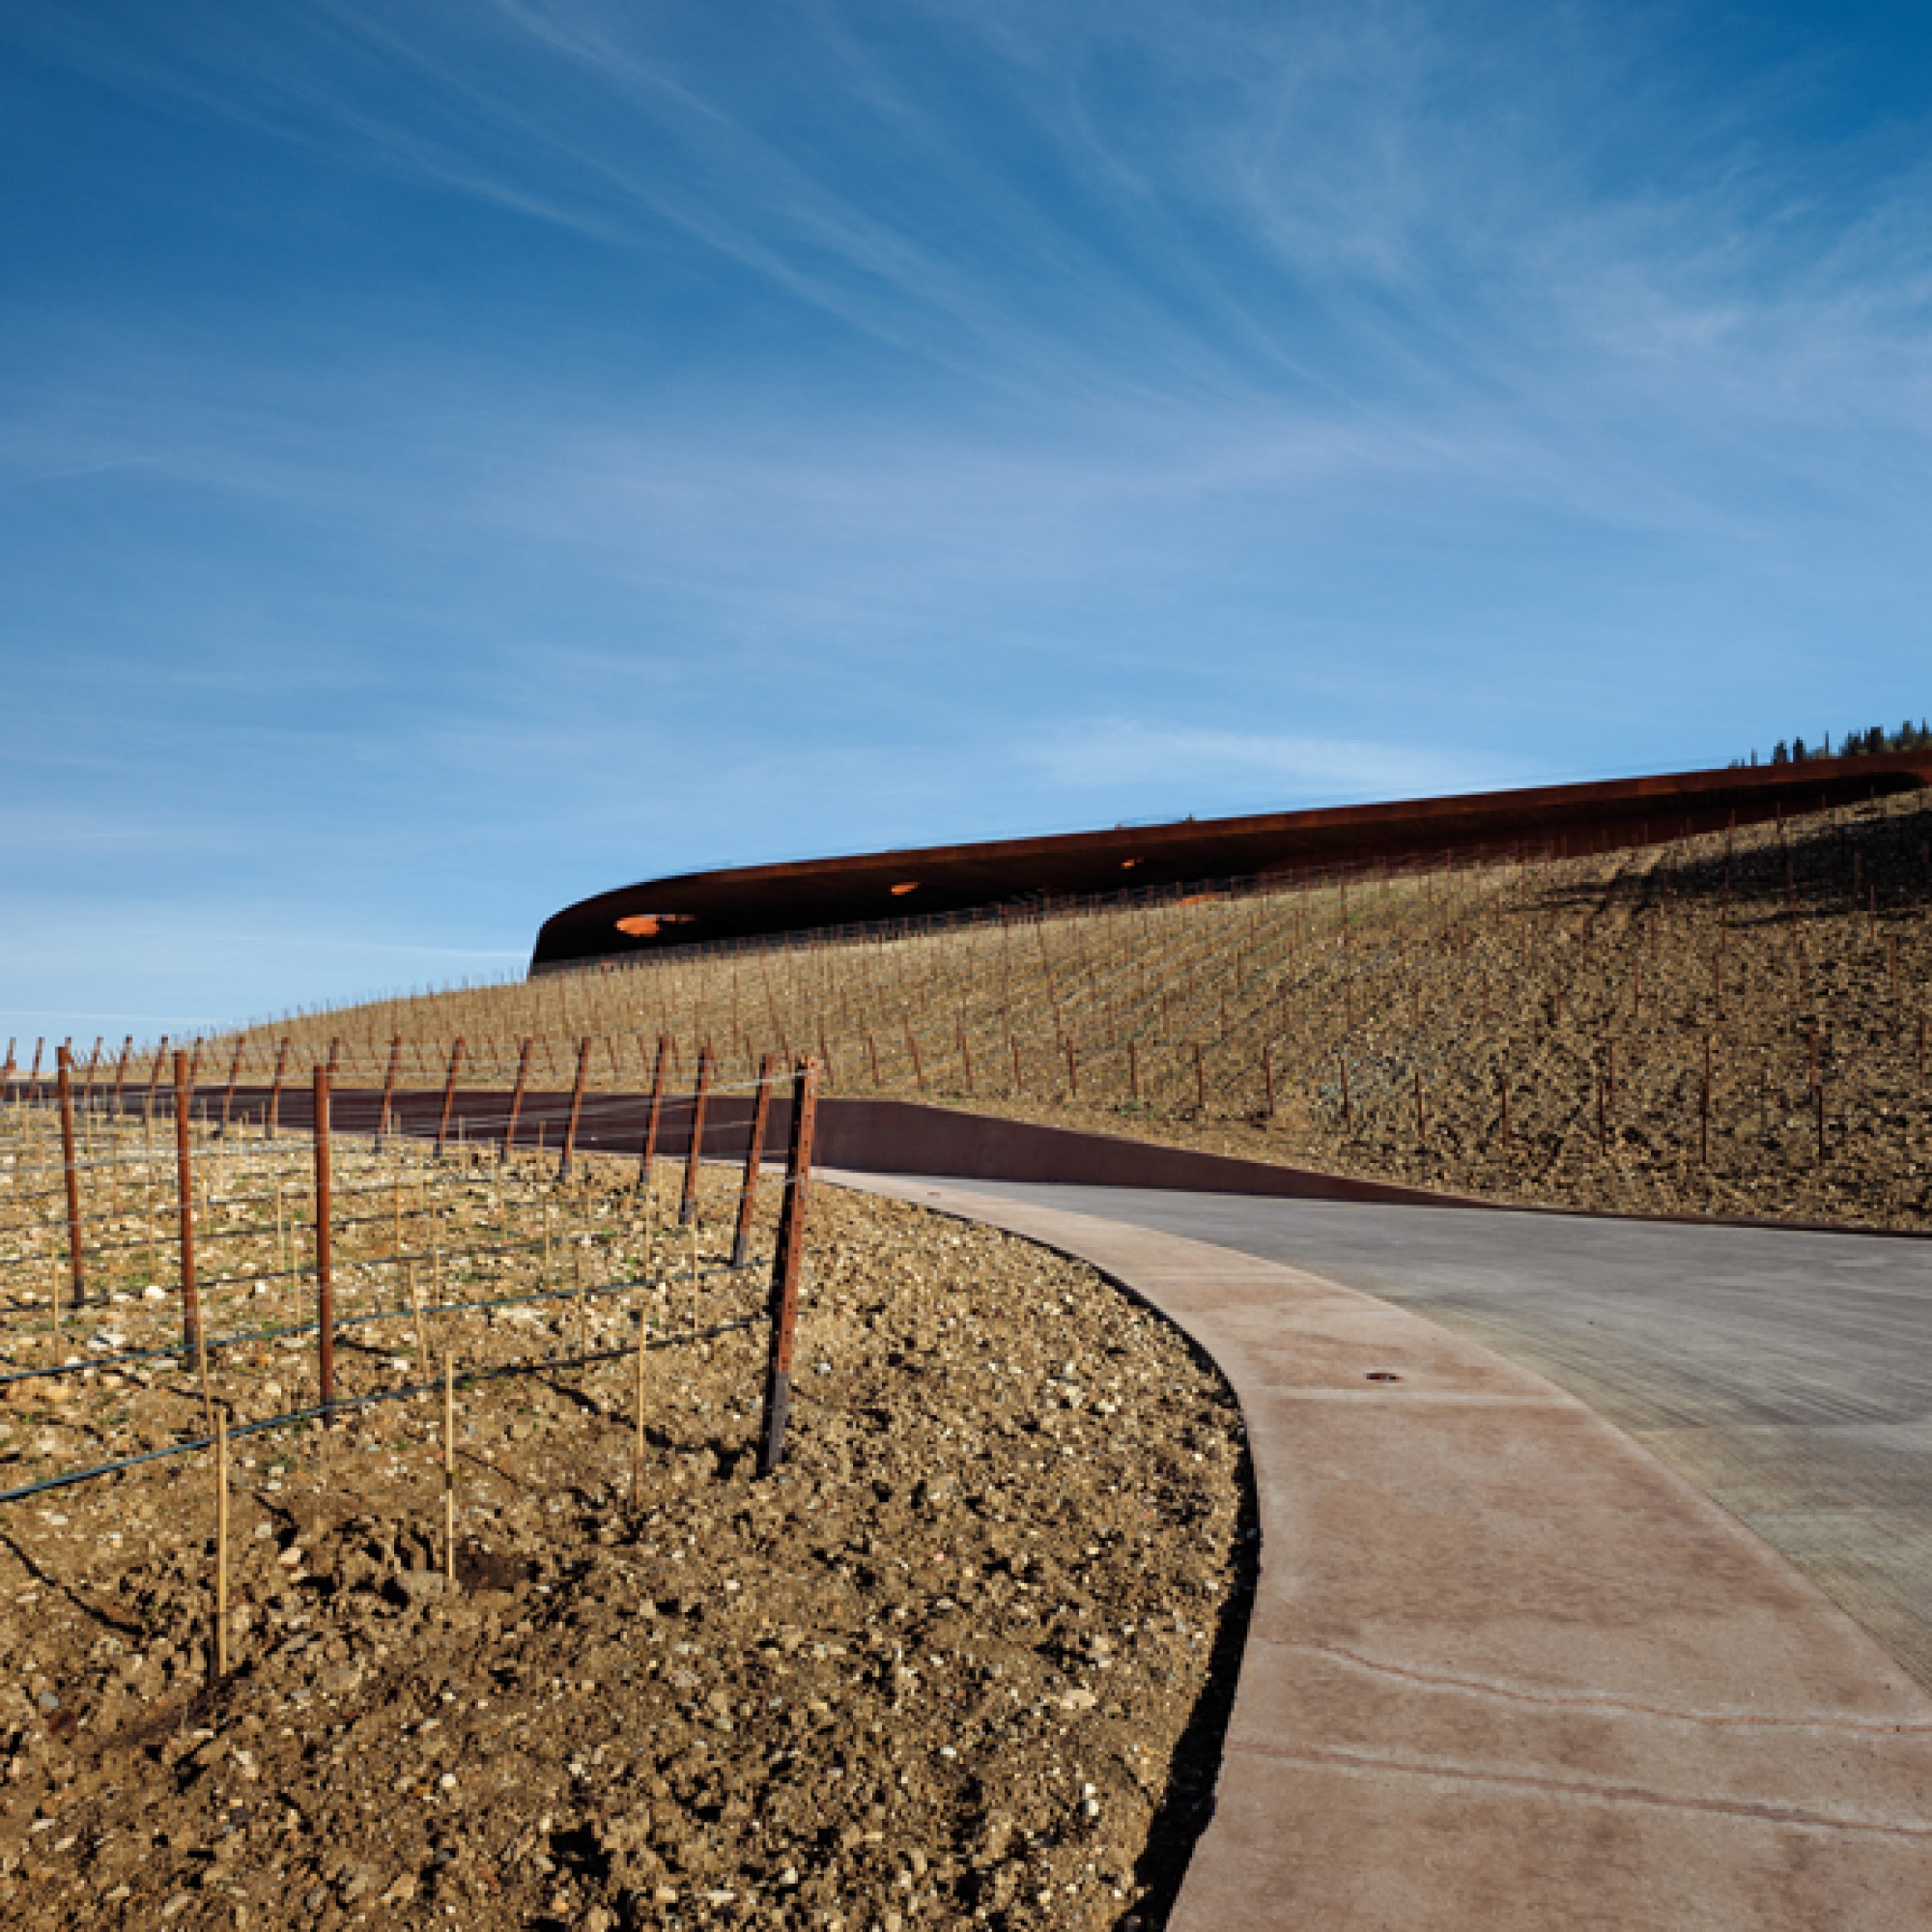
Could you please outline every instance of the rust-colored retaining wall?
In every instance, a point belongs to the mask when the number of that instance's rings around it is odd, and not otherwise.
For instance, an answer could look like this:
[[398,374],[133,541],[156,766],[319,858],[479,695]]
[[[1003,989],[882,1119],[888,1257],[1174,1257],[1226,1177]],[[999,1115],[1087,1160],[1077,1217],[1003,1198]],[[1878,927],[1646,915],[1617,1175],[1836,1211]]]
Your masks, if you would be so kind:
[[[865,1173],[1105,1185],[1386,1204],[1481,1206],[1465,1197],[906,1101],[823,1097],[818,1104],[815,1165]],[[638,1155],[649,1108],[646,1094],[586,1094],[576,1143],[582,1151]],[[707,1104],[702,1152],[705,1158],[743,1160],[749,1133],[753,1098],[742,1093],[711,1096]],[[450,1137],[493,1146],[500,1141],[512,1095],[507,1091],[460,1090],[451,1110]],[[570,1111],[569,1093],[526,1093],[516,1136],[519,1149],[560,1149]],[[412,1138],[434,1138],[443,1108],[438,1090],[398,1092],[392,1098],[392,1125]],[[337,1133],[373,1135],[381,1117],[381,1094],[373,1090],[335,1090],[330,1118]],[[657,1151],[666,1158],[684,1156],[690,1144],[691,1095],[665,1096]],[[305,1083],[283,1090],[278,1118],[291,1133],[307,1134],[312,1124],[312,1093]],[[789,1093],[775,1096],[766,1131],[765,1157],[782,1162],[789,1129]],[[238,1122],[260,1120],[270,1089],[237,1088],[233,1115]],[[203,1086],[195,1105],[199,1116],[219,1116],[224,1090]],[[124,1110],[138,1113],[144,1094],[125,1094]]]

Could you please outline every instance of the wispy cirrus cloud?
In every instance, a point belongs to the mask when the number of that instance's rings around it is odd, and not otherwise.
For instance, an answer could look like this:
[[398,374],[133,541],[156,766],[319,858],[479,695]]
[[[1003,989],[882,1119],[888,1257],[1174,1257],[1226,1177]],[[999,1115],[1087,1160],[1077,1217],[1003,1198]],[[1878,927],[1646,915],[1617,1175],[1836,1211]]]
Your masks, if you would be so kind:
[[1435,795],[1534,782],[1530,768],[1514,758],[1469,756],[1429,744],[1406,746],[1293,732],[1155,725],[1132,719],[1089,718],[1030,738],[1020,755],[1043,782],[1069,792],[1117,793],[1127,784],[1175,799],[1175,812],[1198,810],[1204,801],[1218,810],[1283,810],[1294,805]]
[[[751,16],[695,0],[398,0],[94,10],[21,0],[1,18],[0,163],[22,188],[0,213],[0,560],[11,756],[0,768],[0,891],[63,986],[113,932],[167,933],[168,1007],[274,1006],[292,957],[246,935],[357,930],[513,953],[554,902],[617,879],[731,858],[1480,785],[1710,758],[1913,701],[1932,584],[1922,515],[1932,458],[1932,139],[1894,28],[1674,0],[1541,7],[1522,0],[1071,5],[1060,0],[817,0]],[[412,967],[312,947],[301,998]],[[102,1005],[33,980],[17,955],[0,1004]],[[184,903],[235,945],[196,951],[166,912]]]

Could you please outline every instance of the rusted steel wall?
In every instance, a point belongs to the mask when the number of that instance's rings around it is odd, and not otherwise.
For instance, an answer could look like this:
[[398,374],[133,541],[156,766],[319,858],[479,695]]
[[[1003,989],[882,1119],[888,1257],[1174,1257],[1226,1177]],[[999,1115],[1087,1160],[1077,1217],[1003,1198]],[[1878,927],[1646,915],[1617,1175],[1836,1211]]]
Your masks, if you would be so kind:
[[690,874],[636,884],[567,906],[543,924],[532,955],[532,973],[668,949],[760,936],[903,924],[1040,901],[1172,893],[1212,882],[1318,875],[1392,865],[1469,862],[1487,856],[1574,857],[1798,815],[1932,783],[1932,753],[1912,753],[1666,775],[1608,781],[874,854]]
[[[1449,1194],[893,1099],[819,1099],[814,1160],[819,1166],[859,1172],[1141,1187],[1322,1200],[1426,1205],[1478,1205]],[[577,1151],[637,1156],[642,1145],[649,1096],[639,1094],[586,1095],[576,1140]],[[499,1142],[509,1110],[509,1091],[463,1090],[455,1095],[448,1141],[492,1147]],[[737,1160],[746,1152],[754,1096],[736,1093],[707,1097],[702,1156]],[[541,1124],[545,1151],[558,1153],[572,1106],[569,1091],[526,1094],[518,1124],[517,1147],[534,1152]],[[434,1142],[442,1119],[443,1095],[440,1088],[396,1092],[391,1100],[392,1129],[412,1138]],[[336,1135],[373,1136],[382,1114],[380,1091],[334,1089],[329,1117]],[[659,1130],[657,1155],[668,1162],[689,1152],[692,1095],[667,1094]],[[773,1094],[762,1153],[781,1160],[789,1135],[790,1095]],[[279,1120],[290,1134],[306,1134],[314,1122],[312,1094],[291,1087],[282,1095]],[[237,1088],[233,1119],[257,1121],[270,1096],[268,1087]],[[223,1089],[198,1089],[197,1112],[218,1115]],[[138,1114],[143,1095],[129,1094],[122,1110]]]

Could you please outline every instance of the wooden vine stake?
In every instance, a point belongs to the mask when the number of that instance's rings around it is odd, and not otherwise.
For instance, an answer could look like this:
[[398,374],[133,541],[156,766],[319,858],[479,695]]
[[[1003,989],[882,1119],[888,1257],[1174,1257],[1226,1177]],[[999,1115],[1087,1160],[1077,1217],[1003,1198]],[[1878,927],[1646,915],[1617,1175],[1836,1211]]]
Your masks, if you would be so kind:
[[411,1301],[416,1346],[416,1360],[419,1365],[427,1365],[430,1359],[425,1328],[423,1302],[415,1261],[406,1263],[407,1283]]
[[229,1593],[228,1584],[230,1529],[228,1424],[225,1408],[214,1412],[215,1557],[213,1672],[216,1680],[225,1679],[229,1673]]
[[334,1344],[331,1219],[331,1130],[329,1076],[326,1067],[318,1065],[313,1070],[313,1158],[315,1188],[315,1236],[317,1297],[319,1402],[327,1408],[334,1403]]
[[[634,1514],[640,1509],[645,1444],[645,1364],[648,1330],[648,1310],[640,1300],[638,1310],[638,1326],[634,1384],[634,1435],[632,1506]],[[651,1268],[654,1231],[647,1216],[644,1262],[641,1273],[643,1282],[648,1282]]]
[[795,1073],[783,1199],[774,1258],[769,1308],[770,1335],[759,1465],[760,1476],[774,1476],[782,1461],[784,1432],[788,1416],[799,1280],[805,1234],[817,1093],[817,1065],[810,1058],[800,1063]]
[[443,1359],[442,1442],[443,1487],[443,1515],[445,1576],[448,1587],[453,1590],[457,1584],[455,1531],[454,1378],[452,1357],[446,1353]]
[[194,1350],[207,1428],[213,1433],[213,1416],[196,1275],[193,1178],[190,1133],[191,1094],[186,1053],[177,1050],[174,1055],[181,1273],[185,1346]]
[[72,1306],[78,1310],[87,1300],[82,1228],[70,1050],[64,1045],[57,1049],[57,1081],[65,1179],[68,1242]]

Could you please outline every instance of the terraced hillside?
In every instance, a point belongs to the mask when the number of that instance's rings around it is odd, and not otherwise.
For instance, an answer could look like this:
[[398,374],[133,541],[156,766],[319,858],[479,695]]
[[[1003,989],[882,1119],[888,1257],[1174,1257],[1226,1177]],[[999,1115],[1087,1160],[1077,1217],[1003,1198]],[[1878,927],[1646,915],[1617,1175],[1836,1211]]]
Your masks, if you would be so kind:
[[644,1088],[663,1037],[669,1080],[688,1083],[707,1042],[723,1078],[743,1081],[764,1053],[819,1055],[833,1094],[918,1098],[1524,1201],[1899,1225],[1932,1221],[1932,1144],[1925,1050],[1932,819],[1913,802],[1884,802],[1799,821],[1579,860],[1385,875],[1164,905],[1034,916],[895,939],[758,945],[312,1013],[203,1044],[203,1078],[267,1079],[286,1038],[292,1068],[334,1054],[345,1078],[370,1083],[441,1084],[460,1037],[459,1086],[509,1086],[527,1038],[533,1083],[567,1085],[585,1037],[593,1088]]

